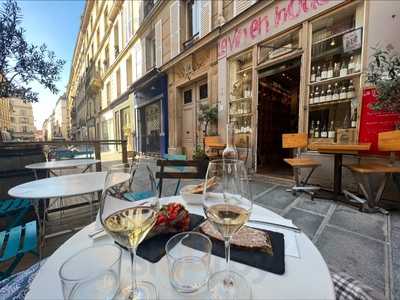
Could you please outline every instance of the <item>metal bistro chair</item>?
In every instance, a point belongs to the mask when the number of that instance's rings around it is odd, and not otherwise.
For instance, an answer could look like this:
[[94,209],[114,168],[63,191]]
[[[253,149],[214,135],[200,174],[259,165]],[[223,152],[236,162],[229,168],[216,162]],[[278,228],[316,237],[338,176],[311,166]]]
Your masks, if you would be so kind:
[[[314,200],[315,191],[320,189],[319,187],[313,186],[307,186],[308,181],[314,171],[321,164],[313,159],[307,158],[301,158],[301,149],[307,147],[307,134],[303,133],[297,133],[295,134],[282,134],[282,147],[285,148],[296,149],[296,158],[285,158],[284,161],[290,165],[293,169],[294,173],[295,185],[290,189],[288,191],[292,192],[295,196],[297,191],[301,191],[307,193],[311,196],[311,200]],[[311,169],[307,176],[306,176],[305,180],[300,180],[300,169]]]
[[[157,160],[157,166],[160,166],[160,171],[156,173],[156,176],[159,180],[158,189],[159,187],[159,198],[162,194],[163,183],[163,179],[204,179],[206,174],[208,165],[208,161],[204,160],[185,160],[187,161],[179,160]],[[188,167],[192,167],[196,168],[196,171],[179,172],[173,171],[165,171],[166,166],[167,167],[184,168]]]
[[0,253],[0,263],[2,263],[13,258],[14,258],[13,262],[11,263],[5,271],[0,271],[0,280],[1,280],[11,275],[11,274],[21,260],[24,255],[29,252],[36,254],[34,251],[37,247],[37,225],[36,221],[31,221],[31,222],[6,230],[0,232],[0,249],[4,249]]
[[[163,157],[164,159],[169,160],[180,160],[184,161],[187,160],[187,156],[183,154],[165,154]],[[181,180],[180,178],[179,178],[176,186],[174,195],[177,195],[178,190],[180,186]],[[177,167],[175,168],[181,172],[184,172],[185,168],[183,167]]]
[[[394,165],[396,157],[394,153],[400,151],[400,130],[393,131],[383,132],[378,134],[378,150],[381,151],[390,152],[390,160],[388,164],[376,163],[364,163],[345,165],[353,174],[361,191],[366,199],[361,198],[347,190],[342,191],[349,200],[358,202],[363,204],[361,210],[367,212],[380,212],[384,214],[388,214],[388,212],[382,208],[378,207],[379,202],[382,196],[387,181],[392,174],[400,173],[400,167]],[[384,176],[378,182],[375,176],[383,173]],[[378,188],[374,190],[374,182],[378,183]]]
[[8,229],[21,224],[21,222],[26,214],[33,209],[33,207],[28,199],[8,199],[6,200],[0,200],[0,218],[4,218],[7,220],[6,224],[7,224],[6,228]]

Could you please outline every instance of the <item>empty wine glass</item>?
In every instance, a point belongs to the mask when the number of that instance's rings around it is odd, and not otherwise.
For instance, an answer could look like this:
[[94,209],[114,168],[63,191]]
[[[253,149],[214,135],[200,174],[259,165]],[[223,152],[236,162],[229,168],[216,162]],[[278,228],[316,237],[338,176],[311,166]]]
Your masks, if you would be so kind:
[[159,208],[159,201],[154,177],[147,164],[141,163],[136,163],[131,166],[124,164],[111,167],[107,174],[104,187],[102,194],[100,208],[100,219],[104,228],[112,237],[119,244],[129,249],[131,260],[131,284],[126,287],[121,287],[121,291],[117,298],[130,299],[153,299],[157,298],[157,293],[156,289],[152,283],[144,281],[140,282],[136,282],[136,267],[135,262],[136,250],[138,246],[155,224]]
[[222,159],[211,161],[208,167],[204,189],[203,207],[208,220],[222,236],[225,244],[225,250],[226,270],[214,273],[209,279],[208,286],[212,299],[247,299],[251,298],[251,289],[248,283],[244,277],[230,269],[230,241],[233,235],[242,228],[249,218],[253,204],[251,192],[246,169],[244,163],[239,160]]

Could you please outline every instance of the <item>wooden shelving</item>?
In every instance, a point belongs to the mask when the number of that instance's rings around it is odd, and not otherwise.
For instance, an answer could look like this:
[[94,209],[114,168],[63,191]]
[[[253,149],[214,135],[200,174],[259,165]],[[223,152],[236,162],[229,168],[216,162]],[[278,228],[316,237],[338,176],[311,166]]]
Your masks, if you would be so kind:
[[231,99],[230,102],[231,103],[245,101],[251,101],[252,99],[252,97],[242,97],[244,98]]
[[230,113],[230,117],[243,117],[252,116],[252,113]]
[[309,104],[310,109],[313,110],[313,109],[316,110],[317,108],[321,108],[328,107],[332,105],[335,105],[343,103],[347,103],[352,101],[352,99],[344,99],[340,100],[330,101],[319,103],[317,103]]
[[313,86],[324,85],[336,82],[347,80],[357,77],[361,75],[361,72],[355,72],[357,73],[352,73],[345,76],[338,77],[334,77],[329,79],[318,81],[319,82],[308,83],[309,86]]

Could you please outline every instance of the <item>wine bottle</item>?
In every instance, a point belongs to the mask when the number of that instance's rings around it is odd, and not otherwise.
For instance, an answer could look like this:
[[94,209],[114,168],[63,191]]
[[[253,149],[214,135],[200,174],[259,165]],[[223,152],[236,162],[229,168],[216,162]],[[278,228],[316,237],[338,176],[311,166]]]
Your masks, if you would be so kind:
[[326,138],[328,137],[328,133],[326,123],[324,123],[324,124],[321,131],[321,138]]
[[335,62],[334,65],[333,76],[335,77],[339,77],[340,75],[340,64],[339,62]]
[[326,101],[325,91],[322,87],[320,95],[320,101],[321,103]]
[[[228,124],[226,130],[227,128],[227,144],[222,154],[223,159],[238,159],[238,153],[235,145],[234,142],[233,125],[232,124]],[[243,127],[242,125],[241,132]]]
[[346,87],[343,85],[340,92],[339,99],[342,100],[347,99],[347,94]]
[[357,55],[354,60],[355,68],[354,66],[354,71],[356,72],[360,72],[360,68],[361,69],[359,58],[361,58]]
[[341,63],[340,73],[340,77],[346,76],[348,73],[348,67],[346,61],[347,60],[343,60],[342,65]]
[[353,99],[355,96],[355,91],[354,87],[353,82],[354,81],[350,80],[349,85],[347,91],[347,98],[349,99]]
[[317,82],[321,81],[321,68],[319,65],[317,68],[316,76],[316,80]]
[[356,128],[357,122],[357,110],[355,107],[352,115],[351,118],[351,126],[352,128]]
[[319,138],[320,136],[320,122],[318,119],[316,126],[314,130],[314,138]]
[[337,81],[334,86],[332,97],[332,101],[339,100],[339,94],[340,92]]
[[348,73],[351,74],[355,72],[355,69],[354,56],[350,56],[350,58],[348,66]]
[[309,104],[313,104],[314,102],[314,90],[312,87],[310,90],[309,100]]
[[326,80],[327,78],[327,68],[325,63],[322,67],[321,74],[321,80]]
[[314,120],[312,120],[311,125],[309,132],[309,136],[310,138],[314,137],[314,133],[315,127],[314,129],[315,123],[314,125]]
[[349,119],[348,114],[346,114],[344,119],[343,122],[343,129],[345,129],[349,128]]
[[336,133],[334,125],[334,121],[332,120],[330,124],[329,130],[328,133],[328,138],[330,138],[335,139]]
[[312,66],[310,80],[311,84],[313,81],[314,83],[316,79],[316,75],[315,66]]
[[325,99],[326,102],[332,101],[332,91],[331,86],[329,83],[326,94]]
[[330,61],[327,73],[327,79],[329,79],[333,78],[334,74],[333,76],[333,68],[332,61]]
[[314,97],[314,102],[312,103],[319,103],[320,101],[320,96],[319,87],[317,87],[315,88]]

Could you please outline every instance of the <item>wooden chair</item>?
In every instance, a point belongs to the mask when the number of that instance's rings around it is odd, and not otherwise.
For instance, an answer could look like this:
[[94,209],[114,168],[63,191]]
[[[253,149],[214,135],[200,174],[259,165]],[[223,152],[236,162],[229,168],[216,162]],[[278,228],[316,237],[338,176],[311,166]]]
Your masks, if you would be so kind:
[[[390,160],[388,164],[380,163],[364,163],[345,165],[353,174],[360,189],[366,199],[361,198],[347,190],[343,191],[346,197],[350,200],[362,203],[363,205],[361,210],[367,212],[380,212],[384,214],[388,213],[387,211],[377,206],[378,205],[383,193],[387,181],[392,174],[400,173],[400,167],[394,166],[395,158],[395,152],[400,151],[400,130],[384,132],[378,134],[378,150],[381,151],[390,152]],[[378,183],[375,175],[383,173],[383,177]],[[374,189],[374,182],[378,184],[378,188]]]
[[22,226],[17,226],[7,230],[0,232],[0,249],[5,249],[1,253],[0,259],[0,263],[14,258],[13,262],[9,266],[6,270],[0,271],[0,280],[4,279],[10,275],[16,267],[24,255],[28,252],[33,252],[37,247],[37,226],[36,221],[32,221]]
[[211,159],[214,159],[221,158],[221,154],[218,152],[221,151],[227,146],[225,144],[221,142],[221,138],[218,136],[207,136],[205,137],[204,138],[204,142],[207,156]]
[[[157,164],[160,168],[160,172],[156,172],[156,176],[159,180],[158,186],[159,190],[159,198],[162,194],[163,183],[163,179],[205,179],[206,174],[208,165],[208,161],[200,160],[192,161],[194,160],[189,160],[185,161],[181,160],[157,160]],[[185,172],[178,172],[174,170],[172,171],[166,171],[165,169],[166,167],[185,168]],[[190,171],[190,170],[186,172],[186,167],[194,167],[197,171]]]
[[[308,140],[307,134],[303,133],[298,133],[294,134],[282,134],[282,148],[296,149],[294,158],[285,158],[284,161],[290,165],[293,169],[294,173],[295,184],[290,190],[295,196],[297,191],[302,191],[307,193],[311,195],[311,200],[313,200],[315,193],[315,191],[319,189],[319,187],[311,186],[307,186],[308,181],[314,171],[320,164],[320,163],[311,159],[301,157],[301,150],[307,147]],[[311,169],[304,181],[300,180],[300,169]]]

